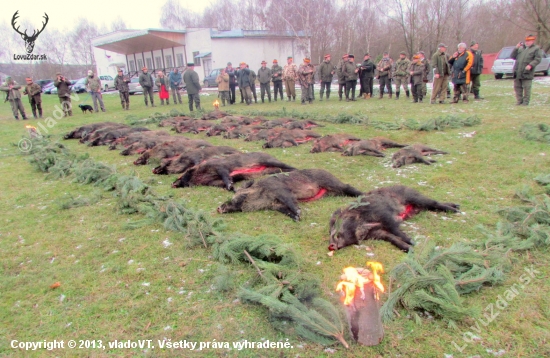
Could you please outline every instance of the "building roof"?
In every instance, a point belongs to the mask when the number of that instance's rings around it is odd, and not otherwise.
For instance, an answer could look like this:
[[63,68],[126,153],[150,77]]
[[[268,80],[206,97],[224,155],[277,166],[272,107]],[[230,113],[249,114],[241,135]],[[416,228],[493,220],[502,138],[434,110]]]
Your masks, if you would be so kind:
[[97,37],[92,40],[92,46],[113,52],[127,55],[135,53],[152,51],[181,46],[185,45],[185,30],[151,29],[140,30],[121,30]]
[[[259,30],[244,30],[240,29],[224,30],[211,29],[210,32],[211,38],[271,38],[276,37],[291,38],[296,36],[292,31],[281,31]],[[304,31],[298,31],[297,33],[297,37],[308,37]]]

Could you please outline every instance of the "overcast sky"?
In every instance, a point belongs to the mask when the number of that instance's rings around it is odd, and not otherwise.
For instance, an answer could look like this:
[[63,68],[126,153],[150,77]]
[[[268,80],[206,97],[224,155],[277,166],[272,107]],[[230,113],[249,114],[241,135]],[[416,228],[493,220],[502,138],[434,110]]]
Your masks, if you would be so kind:
[[[120,15],[130,29],[159,28],[160,8],[166,1],[120,0],[104,0],[82,1],[77,0],[61,1],[49,1],[27,0],[8,1],[4,0],[2,4],[2,14],[0,20],[9,24],[14,13],[19,9],[20,21],[28,20],[39,28],[43,19],[44,11],[49,17],[47,28],[66,29],[72,29],[75,22],[79,17],[85,17],[99,26],[104,25],[108,27]],[[179,0],[180,4],[185,8],[195,12],[200,13],[214,1],[211,0]]]

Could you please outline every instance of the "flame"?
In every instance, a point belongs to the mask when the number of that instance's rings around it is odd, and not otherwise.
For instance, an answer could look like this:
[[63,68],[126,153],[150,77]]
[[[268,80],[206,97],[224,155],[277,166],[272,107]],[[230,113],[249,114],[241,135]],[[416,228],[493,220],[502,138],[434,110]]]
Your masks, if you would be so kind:
[[217,111],[219,108],[219,101],[216,99],[213,103],[214,106]]
[[382,264],[377,262],[367,262],[367,267],[371,268],[372,272],[362,268],[347,267],[343,269],[344,274],[341,275],[341,279],[336,288],[336,292],[342,292],[344,305],[351,305],[354,299],[356,291],[359,287],[361,294],[361,299],[365,299],[364,285],[372,282],[376,289],[375,291],[376,299],[379,299],[378,291],[383,292],[386,290],[381,282],[379,273],[384,273]]
[[25,125],[25,128],[30,129],[36,130],[36,127],[35,127],[31,125]]

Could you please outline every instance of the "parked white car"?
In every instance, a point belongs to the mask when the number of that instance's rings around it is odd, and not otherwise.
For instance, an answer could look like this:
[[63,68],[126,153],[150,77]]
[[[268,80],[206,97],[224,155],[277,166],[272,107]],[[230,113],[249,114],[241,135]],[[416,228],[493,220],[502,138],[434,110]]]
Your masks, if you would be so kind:
[[109,89],[113,89],[115,88],[114,83],[114,79],[112,76],[108,75],[100,75],[99,78],[103,87],[103,89],[106,93]]
[[[505,76],[513,76],[513,69],[515,62],[510,56],[515,46],[511,46],[509,47],[505,47],[500,50],[495,60],[491,70],[494,73],[495,79],[501,79]],[[550,55],[548,55],[541,50],[542,54],[542,58],[541,62],[535,69],[535,73],[541,73],[546,76],[548,76],[550,69]]]

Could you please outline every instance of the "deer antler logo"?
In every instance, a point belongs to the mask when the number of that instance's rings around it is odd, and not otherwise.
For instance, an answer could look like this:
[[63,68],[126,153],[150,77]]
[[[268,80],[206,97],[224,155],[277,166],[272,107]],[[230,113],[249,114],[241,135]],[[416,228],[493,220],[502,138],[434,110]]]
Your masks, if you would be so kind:
[[43,31],[47,24],[49,19],[48,15],[46,13],[43,17],[45,20],[45,22],[42,22],[43,26],[41,30],[34,30],[31,36],[27,35],[27,29],[24,33],[19,31],[19,25],[16,29],[16,20],[19,16],[17,10],[12,19],[12,26],[17,33],[21,35],[21,36],[25,42],[26,51],[30,54],[34,48],[35,42],[39,34]]

